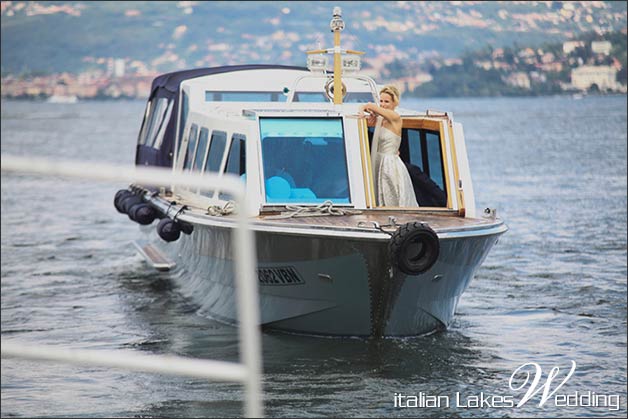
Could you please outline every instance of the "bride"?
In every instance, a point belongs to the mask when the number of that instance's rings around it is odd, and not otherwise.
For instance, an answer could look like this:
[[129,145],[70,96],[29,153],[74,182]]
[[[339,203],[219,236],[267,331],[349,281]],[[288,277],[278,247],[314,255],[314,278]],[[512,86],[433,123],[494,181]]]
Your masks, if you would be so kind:
[[359,115],[364,117],[364,111],[370,114],[367,120],[368,125],[376,127],[373,137],[371,154],[376,197],[379,206],[398,207],[418,207],[411,180],[405,165],[399,156],[399,148],[401,140],[402,118],[394,111],[399,103],[399,92],[396,87],[387,85],[380,92],[380,107],[371,102],[361,105]]

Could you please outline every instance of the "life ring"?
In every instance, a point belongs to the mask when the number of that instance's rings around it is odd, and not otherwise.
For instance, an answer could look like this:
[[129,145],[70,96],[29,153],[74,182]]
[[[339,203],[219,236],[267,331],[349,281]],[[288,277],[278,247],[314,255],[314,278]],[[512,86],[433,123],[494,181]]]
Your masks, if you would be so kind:
[[389,243],[389,252],[391,259],[393,265],[397,267],[400,271],[409,275],[417,275],[426,271],[431,268],[438,258],[440,246],[437,234],[428,225],[418,222],[404,223],[392,236]]

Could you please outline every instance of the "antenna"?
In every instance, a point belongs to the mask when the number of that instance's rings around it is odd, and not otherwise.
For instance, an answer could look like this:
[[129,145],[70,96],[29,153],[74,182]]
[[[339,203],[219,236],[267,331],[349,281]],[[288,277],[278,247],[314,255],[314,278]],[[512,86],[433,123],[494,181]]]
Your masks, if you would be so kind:
[[[342,76],[343,68],[346,67],[347,71],[359,71],[360,63],[359,55],[364,54],[363,52],[342,49],[340,45],[340,32],[345,29],[345,24],[342,18],[342,11],[340,7],[333,7],[333,15],[330,24],[330,28],[334,35],[334,49],[321,49],[319,45],[319,50],[308,51],[308,68],[312,71],[326,71],[326,59],[322,54],[329,54],[333,53],[334,60],[333,67],[333,79],[325,87],[326,93],[331,96],[330,91],[333,87],[333,104],[342,104],[343,98],[343,93],[346,93],[346,88],[342,82]],[[343,59],[344,54],[352,54],[356,57],[346,57]],[[318,54],[317,58],[313,54]]]
[[340,45],[340,33],[344,28],[344,22],[342,19],[340,7],[334,7],[333,12],[333,17],[330,23],[331,30],[334,34],[334,62],[333,69],[334,67],[333,90],[333,100],[334,104],[342,104],[342,61]]

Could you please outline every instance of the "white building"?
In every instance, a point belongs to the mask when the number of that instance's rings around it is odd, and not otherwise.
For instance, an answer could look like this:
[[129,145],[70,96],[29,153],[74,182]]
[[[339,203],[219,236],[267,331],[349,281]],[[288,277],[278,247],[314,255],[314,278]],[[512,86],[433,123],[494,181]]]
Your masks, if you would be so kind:
[[113,73],[114,77],[123,77],[125,74],[125,60],[119,58],[114,60]]
[[583,41],[568,41],[563,43],[563,53],[568,54],[575,50],[576,48],[585,46]]
[[503,79],[504,82],[509,85],[527,90],[530,89],[530,79],[527,73],[523,72],[514,72]]
[[593,41],[591,44],[591,48],[593,53],[600,54],[609,55],[611,51],[612,46],[610,42],[608,41]]
[[582,90],[588,90],[594,83],[601,90],[617,90],[619,86],[616,81],[617,70],[610,66],[582,66],[571,70],[571,83],[574,88]]

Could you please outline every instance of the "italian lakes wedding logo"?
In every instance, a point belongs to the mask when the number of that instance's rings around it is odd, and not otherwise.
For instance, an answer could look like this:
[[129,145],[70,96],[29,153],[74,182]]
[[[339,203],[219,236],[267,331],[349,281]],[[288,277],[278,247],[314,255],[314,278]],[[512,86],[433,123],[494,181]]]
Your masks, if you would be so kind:
[[459,392],[449,395],[436,395],[423,392],[412,395],[400,393],[394,393],[394,408],[456,408],[471,409],[494,408],[518,408],[533,400],[538,396],[538,406],[552,405],[558,407],[580,407],[603,408],[613,411],[619,411],[621,404],[621,396],[617,394],[599,394],[593,391],[576,391],[568,393],[558,392],[571,378],[576,369],[576,362],[572,360],[570,370],[560,383],[557,377],[560,371],[559,367],[553,367],[548,374],[543,384],[543,372],[541,367],[538,363],[530,362],[523,364],[513,371],[508,383],[509,389],[517,395],[489,394],[482,392],[478,394],[466,394]]

